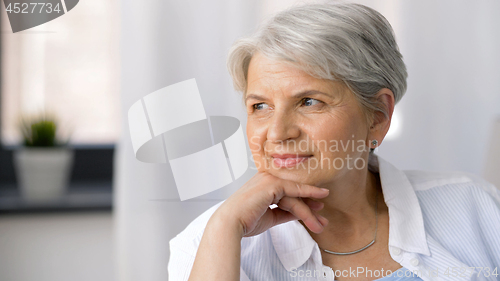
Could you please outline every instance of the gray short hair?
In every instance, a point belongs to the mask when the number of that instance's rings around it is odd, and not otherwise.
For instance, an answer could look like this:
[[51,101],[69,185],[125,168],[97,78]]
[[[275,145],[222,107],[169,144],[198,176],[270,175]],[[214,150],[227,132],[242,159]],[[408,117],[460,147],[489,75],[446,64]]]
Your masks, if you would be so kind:
[[336,81],[343,81],[354,94],[367,113],[382,112],[387,116],[387,111],[373,98],[380,89],[385,88],[392,90],[396,103],[401,99],[407,88],[407,70],[396,42],[394,33],[390,24],[381,14],[373,9],[360,4],[336,2],[336,3],[309,4],[292,7],[279,13],[264,23],[253,36],[240,39],[234,43],[229,52],[227,60],[227,65],[236,90],[246,94],[248,68],[252,56],[258,52],[269,58],[290,63],[314,77]]

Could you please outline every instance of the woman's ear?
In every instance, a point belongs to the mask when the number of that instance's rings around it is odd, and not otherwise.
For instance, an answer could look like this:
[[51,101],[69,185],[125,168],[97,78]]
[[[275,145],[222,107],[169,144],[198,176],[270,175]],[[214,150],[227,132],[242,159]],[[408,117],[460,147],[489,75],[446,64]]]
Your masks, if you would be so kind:
[[379,104],[381,109],[385,110],[385,114],[379,111],[375,111],[371,120],[369,132],[369,141],[376,140],[378,141],[378,147],[382,142],[389,129],[395,104],[394,94],[390,89],[386,88],[382,88],[376,95],[376,99]]

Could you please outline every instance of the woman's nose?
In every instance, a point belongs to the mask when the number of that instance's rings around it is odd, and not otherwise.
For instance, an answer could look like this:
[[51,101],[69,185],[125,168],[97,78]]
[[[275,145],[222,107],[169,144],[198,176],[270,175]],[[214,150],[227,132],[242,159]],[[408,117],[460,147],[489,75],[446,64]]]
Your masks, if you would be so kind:
[[300,134],[300,130],[298,126],[295,121],[294,116],[283,111],[275,111],[273,115],[269,120],[267,136],[267,140],[273,142],[280,142],[293,139],[298,138]]

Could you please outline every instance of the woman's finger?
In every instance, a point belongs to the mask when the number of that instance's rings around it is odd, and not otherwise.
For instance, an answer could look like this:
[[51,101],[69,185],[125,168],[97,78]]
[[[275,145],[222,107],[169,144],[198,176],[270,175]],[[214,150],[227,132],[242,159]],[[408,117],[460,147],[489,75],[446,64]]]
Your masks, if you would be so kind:
[[314,211],[318,211],[322,209],[324,207],[324,203],[314,200],[310,198],[302,198],[303,201],[308,205],[310,209]]
[[292,213],[294,216],[303,221],[306,226],[312,231],[316,233],[320,233],[323,229],[323,225],[309,207],[303,202],[301,198],[291,197],[283,197],[277,204],[279,208],[285,211]]
[[320,215],[315,213],[315,215],[318,220],[322,225],[324,227],[328,224],[329,220],[324,217]]
[[274,218],[274,225],[278,225],[284,223],[294,220],[298,220],[298,218],[296,217],[291,213],[287,211],[283,210],[279,208],[275,208],[271,210],[273,214]]
[[298,183],[286,180],[280,180],[279,184],[275,185],[270,191],[274,197],[273,204],[275,204],[282,198],[286,196],[293,197],[306,197],[319,199],[324,198],[329,195],[329,190],[327,189],[315,187],[315,186]]

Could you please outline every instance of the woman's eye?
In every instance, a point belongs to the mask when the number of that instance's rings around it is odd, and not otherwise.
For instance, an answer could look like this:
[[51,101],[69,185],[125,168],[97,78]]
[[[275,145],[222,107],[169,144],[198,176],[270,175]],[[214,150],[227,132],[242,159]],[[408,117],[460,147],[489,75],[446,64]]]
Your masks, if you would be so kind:
[[311,98],[304,98],[302,103],[303,105],[310,106],[321,103],[321,101]]
[[[322,103],[321,101],[311,98],[305,98],[301,100],[301,105],[310,106],[314,106],[314,105]],[[269,107],[266,103],[259,103],[252,105],[252,107],[255,110],[259,111],[265,109]]]
[[258,103],[253,105],[253,109],[257,110],[261,110],[265,108],[263,107],[268,105],[264,103]]

